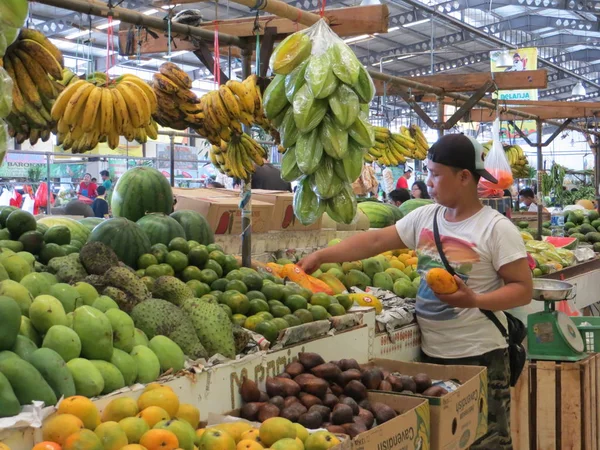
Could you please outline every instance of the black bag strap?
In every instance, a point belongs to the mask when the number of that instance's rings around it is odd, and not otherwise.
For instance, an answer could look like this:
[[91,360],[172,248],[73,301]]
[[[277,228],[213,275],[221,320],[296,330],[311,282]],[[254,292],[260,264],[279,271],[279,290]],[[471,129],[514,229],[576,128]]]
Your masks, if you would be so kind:
[[[449,263],[445,255],[441,241],[438,224],[437,218],[441,207],[438,206],[435,211],[433,223],[433,230],[435,243],[442,262],[447,270],[453,277],[456,273],[452,267]],[[480,309],[480,310],[498,329],[506,340],[510,339],[509,338],[507,330],[503,325],[498,318],[492,311]]]

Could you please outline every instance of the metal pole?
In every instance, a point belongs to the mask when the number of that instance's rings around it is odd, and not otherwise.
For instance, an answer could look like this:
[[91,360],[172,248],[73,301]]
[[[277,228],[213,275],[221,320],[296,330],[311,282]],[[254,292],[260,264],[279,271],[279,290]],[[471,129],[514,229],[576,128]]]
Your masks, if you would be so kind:
[[[242,253],[242,266],[250,268],[251,266],[252,247],[251,243],[252,227],[251,219],[252,217],[251,192],[251,185],[252,175],[250,174],[247,181],[242,180],[242,185],[240,195],[240,204],[242,208],[241,214],[242,224],[242,233],[241,237]],[[245,47],[242,51],[242,78],[246,78],[251,75],[251,59],[252,51]]]
[[541,192],[542,179],[543,171],[543,159],[542,155],[543,139],[542,133],[543,131],[543,125],[542,121],[538,119],[536,122],[536,128],[537,140],[536,144],[537,154],[537,195],[538,199],[537,220],[537,228],[538,240],[542,240],[542,234],[543,222],[542,218],[543,208],[543,196]]
[[46,153],[46,160],[47,182],[47,204],[46,211],[47,215],[51,215],[51,200],[52,196],[51,191],[52,187],[50,178],[51,176],[50,155]]
[[[257,10],[263,10],[279,17],[287,19],[301,24],[306,26],[310,26],[317,22],[322,18],[319,15],[308,11],[304,11],[278,0],[268,0],[270,1],[261,3]],[[232,0],[232,2],[246,6],[250,8],[256,8],[257,4],[255,0]]]
[[[140,26],[144,26],[155,29],[167,30],[168,26],[168,22],[161,18],[148,16],[135,11],[120,7],[114,7],[110,8],[105,4],[92,0],[35,0],[39,3],[47,5],[70,10],[90,15],[105,17],[111,16],[116,19],[122,22]],[[178,23],[171,23],[171,31],[175,34],[181,34],[187,36],[194,36],[211,42],[214,40],[215,32],[198,27],[189,26]],[[239,47],[243,46],[243,40],[236,36],[231,35],[219,32],[219,40],[221,45],[231,45]]]
[[175,136],[171,135],[170,138],[170,183],[172,187],[174,187],[175,179],[175,141],[174,143]]

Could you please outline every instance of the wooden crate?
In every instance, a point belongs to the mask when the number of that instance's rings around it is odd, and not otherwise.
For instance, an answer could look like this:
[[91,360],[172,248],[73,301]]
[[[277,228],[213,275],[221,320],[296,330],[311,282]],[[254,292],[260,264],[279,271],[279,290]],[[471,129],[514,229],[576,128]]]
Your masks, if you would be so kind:
[[578,362],[535,361],[527,363],[517,385],[511,391],[511,425],[513,441],[515,450],[600,450],[600,357],[595,353],[585,359]]

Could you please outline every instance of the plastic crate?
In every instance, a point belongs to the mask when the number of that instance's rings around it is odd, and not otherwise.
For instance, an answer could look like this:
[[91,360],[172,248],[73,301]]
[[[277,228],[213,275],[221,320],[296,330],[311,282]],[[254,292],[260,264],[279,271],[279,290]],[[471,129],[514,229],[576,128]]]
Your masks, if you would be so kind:
[[[586,352],[600,352],[600,317],[586,316],[581,316],[577,317],[571,317],[581,334],[584,342]],[[585,323],[590,325],[581,325]]]

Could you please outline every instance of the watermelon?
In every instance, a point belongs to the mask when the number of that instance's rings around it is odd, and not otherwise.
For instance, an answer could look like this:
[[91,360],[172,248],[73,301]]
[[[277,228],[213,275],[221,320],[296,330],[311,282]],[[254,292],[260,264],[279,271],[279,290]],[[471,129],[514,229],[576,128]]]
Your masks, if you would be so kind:
[[196,211],[190,210],[179,210],[172,213],[171,217],[181,224],[185,232],[187,240],[193,240],[199,242],[200,244],[207,245],[214,243],[214,234],[212,229],[203,215]]
[[70,230],[71,234],[71,239],[74,240],[85,243],[87,241],[90,234],[90,230],[86,227],[80,223],[75,220],[69,218],[48,216],[40,219],[37,221],[38,225],[41,224],[47,226],[48,228],[53,226],[60,225],[66,226]]
[[150,241],[140,226],[134,222],[122,217],[118,218],[109,219],[98,225],[94,229],[90,234],[88,242],[101,242],[113,249],[120,261],[133,268],[136,267],[138,258],[143,254],[150,252]]
[[557,248],[562,248],[566,249],[571,250],[575,249],[577,247],[578,239],[575,237],[544,236],[543,236],[543,240],[551,244]]
[[114,217],[123,217],[135,222],[142,218],[146,213],[157,212],[166,214],[170,214],[173,210],[173,193],[169,182],[162,173],[153,168],[145,167],[135,167],[125,172],[119,179],[114,188],[111,200],[112,213]]
[[401,213],[403,217],[407,215],[414,210],[423,206],[433,204],[433,200],[427,199],[412,199],[402,203],[399,207]]
[[80,219],[78,222],[86,227],[91,232],[95,226],[96,226],[104,221],[104,219],[95,217],[87,217],[89,218]]
[[385,205],[381,203],[369,202],[358,203],[358,207],[369,219],[371,228],[384,228],[394,224],[396,220],[394,213]]
[[159,243],[168,245],[171,240],[178,237],[186,239],[186,234],[183,227],[178,221],[171,217],[160,213],[149,213],[136,222],[144,231],[150,240],[151,245]]

